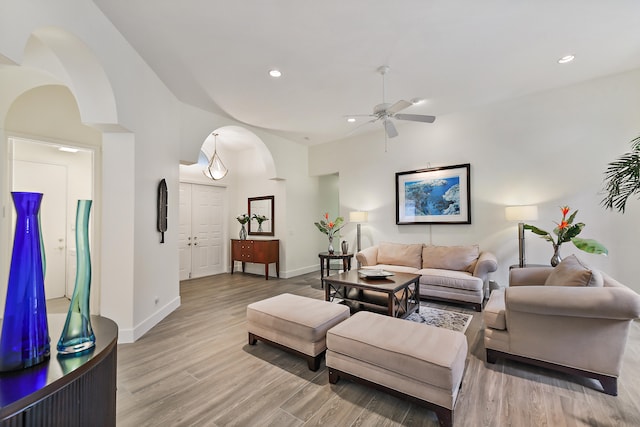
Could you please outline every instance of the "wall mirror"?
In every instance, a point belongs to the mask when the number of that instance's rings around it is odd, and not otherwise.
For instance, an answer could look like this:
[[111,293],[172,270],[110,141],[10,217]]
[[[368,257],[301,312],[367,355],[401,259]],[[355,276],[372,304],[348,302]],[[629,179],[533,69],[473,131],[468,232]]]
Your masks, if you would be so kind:
[[274,236],[274,196],[264,196],[258,197],[248,198],[248,214],[250,218],[248,225],[248,234],[253,235]]

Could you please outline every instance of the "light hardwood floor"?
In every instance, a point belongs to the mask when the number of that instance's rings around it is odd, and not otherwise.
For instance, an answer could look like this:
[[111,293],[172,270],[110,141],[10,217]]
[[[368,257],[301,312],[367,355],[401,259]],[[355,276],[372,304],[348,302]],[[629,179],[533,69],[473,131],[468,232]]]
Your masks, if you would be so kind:
[[[434,412],[378,391],[344,380],[335,385],[329,385],[327,371],[323,361],[319,371],[311,372],[303,360],[260,342],[255,346],[248,346],[245,319],[246,304],[285,292],[322,299],[324,294],[319,288],[319,272],[290,279],[272,279],[265,281],[263,276],[235,273],[181,282],[181,307],[133,344],[118,345],[118,381],[117,426],[279,426],[438,426]],[[568,426],[640,426],[640,324],[634,323],[627,349],[617,397],[608,396],[592,381],[512,362],[499,361],[495,366],[485,364],[481,315],[469,309],[450,305],[446,308],[472,313],[474,317],[466,333],[470,350],[465,374],[454,417],[454,426]]]

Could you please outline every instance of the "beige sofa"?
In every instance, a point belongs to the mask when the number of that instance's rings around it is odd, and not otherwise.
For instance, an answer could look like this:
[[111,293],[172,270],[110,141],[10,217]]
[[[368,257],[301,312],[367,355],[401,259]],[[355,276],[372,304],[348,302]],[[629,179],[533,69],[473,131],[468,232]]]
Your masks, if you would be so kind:
[[404,272],[420,274],[420,298],[457,302],[473,305],[476,311],[481,311],[484,299],[485,291],[488,287],[488,274],[497,270],[497,261],[495,255],[489,252],[480,252],[478,245],[458,246],[439,246],[419,244],[406,244],[382,242],[379,244],[365,249],[355,254],[363,269],[381,269],[393,272]]
[[640,296],[606,274],[590,269],[571,256],[556,267],[515,268],[510,271],[510,283],[508,288],[492,292],[484,312],[485,332],[484,341],[486,350],[487,362],[494,363],[501,357],[524,362],[598,380],[607,394],[617,395],[617,379],[620,374],[623,355],[631,322],[640,316]]

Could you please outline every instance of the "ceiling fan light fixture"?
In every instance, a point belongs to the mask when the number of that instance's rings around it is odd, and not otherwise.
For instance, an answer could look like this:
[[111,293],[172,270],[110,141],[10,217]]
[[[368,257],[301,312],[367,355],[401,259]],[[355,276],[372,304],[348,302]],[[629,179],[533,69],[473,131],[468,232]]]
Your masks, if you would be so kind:
[[220,157],[217,153],[217,133],[213,133],[214,139],[214,152],[208,165],[203,172],[205,176],[213,180],[219,180],[225,177],[228,172],[228,170],[224,165]]
[[575,56],[573,55],[566,55],[560,58],[559,58],[557,62],[560,64],[564,64],[572,62],[575,58]]
[[414,105],[418,105],[423,104],[426,102],[426,99],[422,98],[414,98],[409,101]]

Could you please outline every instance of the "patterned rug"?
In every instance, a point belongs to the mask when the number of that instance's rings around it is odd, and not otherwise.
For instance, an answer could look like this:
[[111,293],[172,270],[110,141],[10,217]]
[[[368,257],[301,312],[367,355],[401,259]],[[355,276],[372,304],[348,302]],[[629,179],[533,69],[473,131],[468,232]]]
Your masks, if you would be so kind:
[[411,314],[404,319],[433,326],[445,328],[464,333],[469,325],[473,316],[469,314],[445,310],[424,306],[426,305],[421,304],[419,311]]

